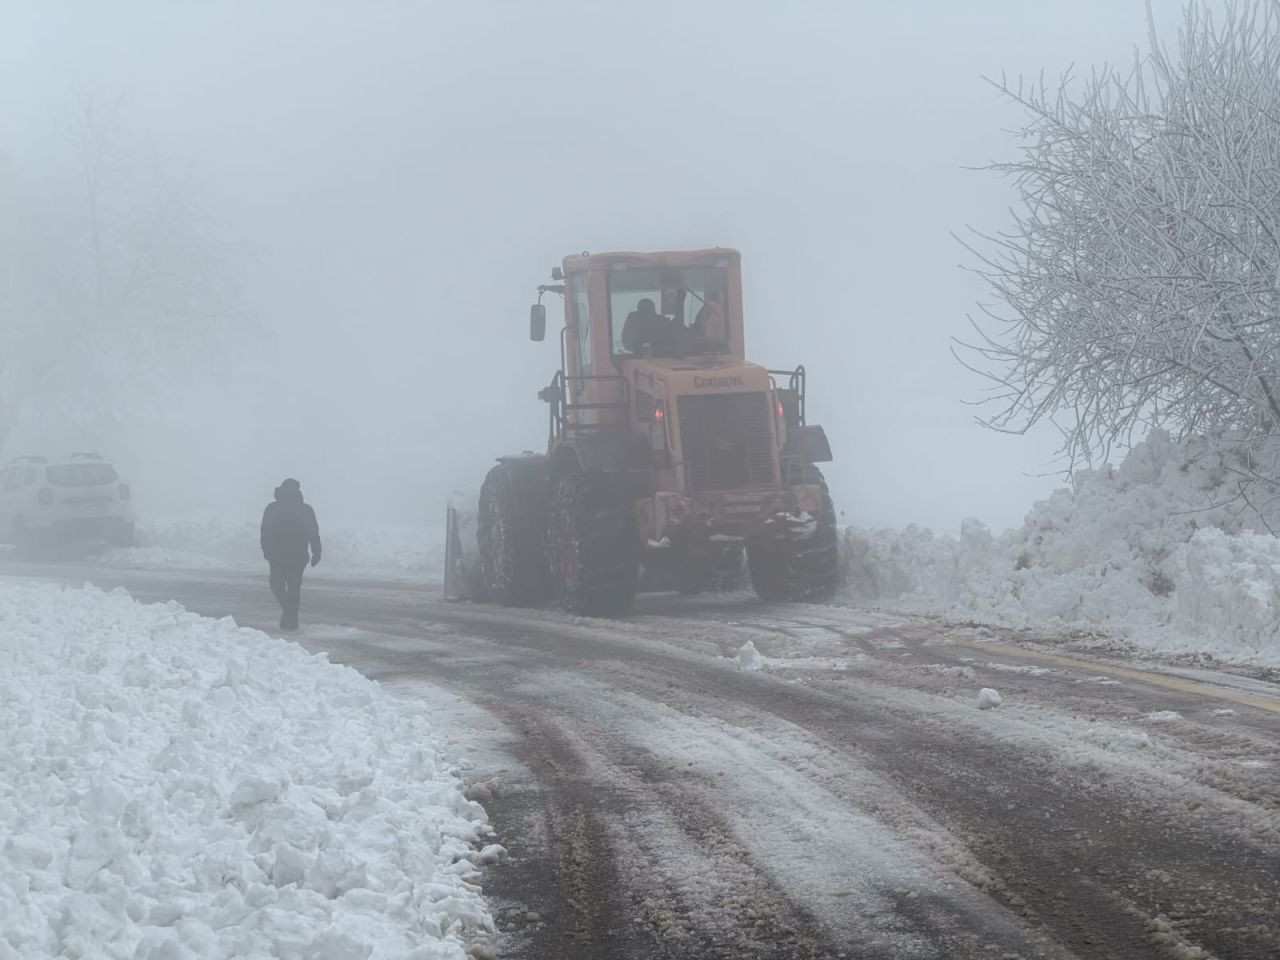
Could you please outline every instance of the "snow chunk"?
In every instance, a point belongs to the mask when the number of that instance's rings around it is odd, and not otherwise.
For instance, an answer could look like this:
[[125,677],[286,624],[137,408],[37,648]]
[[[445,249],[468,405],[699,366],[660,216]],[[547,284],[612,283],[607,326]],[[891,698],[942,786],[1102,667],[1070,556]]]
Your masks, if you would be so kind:
[[227,803],[232,809],[248,806],[267,801],[274,801],[279,797],[285,786],[279,781],[269,780],[259,777],[252,777],[242,781],[232,792]]
[[759,671],[764,667],[765,662],[763,657],[756,648],[751,640],[747,640],[738,650],[736,656],[738,664],[741,669],[752,671]]
[[467,799],[483,804],[490,803],[501,794],[502,782],[501,777],[494,777],[487,780],[474,782],[466,787],[464,794]]
[[984,687],[979,692],[977,700],[977,707],[981,710],[987,710],[1000,706],[1002,702],[1002,698],[998,691],[992,688]]
[[488,844],[472,857],[472,862],[484,865],[491,865],[499,862],[507,856],[508,852],[505,847],[499,844]]

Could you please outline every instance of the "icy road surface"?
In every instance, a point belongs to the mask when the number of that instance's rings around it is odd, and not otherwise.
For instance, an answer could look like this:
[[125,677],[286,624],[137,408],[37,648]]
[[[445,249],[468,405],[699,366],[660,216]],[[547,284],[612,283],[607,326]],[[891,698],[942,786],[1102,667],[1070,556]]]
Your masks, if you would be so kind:
[[[442,602],[432,586],[310,578],[305,586],[302,641],[402,693],[431,700],[511,857],[487,870],[486,886],[504,934],[501,956],[564,960],[618,958],[1121,958],[1272,960],[1280,955],[1280,687],[1261,677],[1135,663],[981,630],[843,608],[767,606],[747,598],[643,598],[634,619],[612,622]],[[262,577],[97,569],[87,565],[21,566],[7,560],[0,573],[124,586],[141,599],[176,599],[196,611],[271,630],[277,615]]]

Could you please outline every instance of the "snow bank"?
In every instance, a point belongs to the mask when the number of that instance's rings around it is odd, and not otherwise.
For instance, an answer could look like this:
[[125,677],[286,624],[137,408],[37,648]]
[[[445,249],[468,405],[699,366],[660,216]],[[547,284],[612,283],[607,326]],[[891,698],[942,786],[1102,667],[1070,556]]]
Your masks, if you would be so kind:
[[1236,445],[1200,440],[1178,445],[1159,431],[1133,448],[1120,466],[1078,472],[1071,489],[1062,489],[1034,505],[1021,528],[996,537],[976,520],[965,521],[958,540],[912,526],[903,531],[850,529],[843,538],[849,595],[862,602],[1015,626],[1069,628],[1116,634],[1164,651],[1209,654],[1230,660],[1280,665],[1280,547],[1261,517],[1239,498],[1239,479],[1249,456]]
[[[259,540],[259,520],[233,520],[214,513],[173,517],[139,517],[139,547],[109,551],[104,559],[113,565],[145,568],[166,567],[205,569],[223,567],[260,569],[263,563]],[[321,571],[349,575],[406,576],[427,579],[441,579],[444,563],[444,530],[423,526],[384,524],[376,525],[330,524],[321,516],[321,532],[324,548]]]
[[355,672],[282,640],[190,614],[174,604],[143,606],[124,594],[0,582],[0,724],[6,746],[0,753],[0,957],[125,956],[149,960],[200,957],[463,959],[467,942],[493,926],[466,855],[485,829],[483,809],[463,797],[461,786],[432,748],[433,732],[422,706],[394,698]]

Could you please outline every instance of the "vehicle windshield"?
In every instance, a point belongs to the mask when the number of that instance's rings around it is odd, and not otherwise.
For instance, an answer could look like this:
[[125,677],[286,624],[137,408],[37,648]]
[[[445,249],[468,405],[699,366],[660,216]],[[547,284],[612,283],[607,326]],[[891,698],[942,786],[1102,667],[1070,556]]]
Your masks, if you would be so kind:
[[613,269],[608,273],[610,317],[614,355],[674,357],[728,352],[729,346],[727,303],[727,270],[723,267],[694,267],[682,269]]
[[54,465],[46,468],[46,476],[49,483],[58,486],[87,486],[108,484],[117,480],[117,474],[113,467],[107,464],[98,462],[88,462]]

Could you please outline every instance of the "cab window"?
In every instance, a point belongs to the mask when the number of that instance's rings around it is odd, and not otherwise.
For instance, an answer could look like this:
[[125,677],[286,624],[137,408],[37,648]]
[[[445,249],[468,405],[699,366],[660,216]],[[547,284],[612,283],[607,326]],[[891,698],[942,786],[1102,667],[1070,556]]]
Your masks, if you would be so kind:
[[587,279],[587,273],[578,273],[570,276],[570,286],[579,374],[586,377],[592,373],[592,348]]
[[727,324],[727,270],[723,267],[695,267],[681,270],[672,268],[614,269],[608,272],[610,323],[613,353],[618,357],[645,351],[654,356],[679,356],[727,352],[729,335]]

